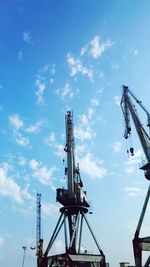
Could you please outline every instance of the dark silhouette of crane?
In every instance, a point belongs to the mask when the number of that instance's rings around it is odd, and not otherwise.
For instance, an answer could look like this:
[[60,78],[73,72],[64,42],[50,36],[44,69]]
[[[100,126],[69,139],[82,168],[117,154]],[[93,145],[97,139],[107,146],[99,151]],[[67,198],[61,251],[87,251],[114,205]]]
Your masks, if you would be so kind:
[[[123,93],[121,101],[121,105],[125,121],[125,132],[124,136],[126,139],[131,135],[131,131],[130,114],[131,116],[134,124],[140,141],[142,147],[146,158],[146,163],[139,168],[143,170],[144,170],[145,178],[149,180],[150,180],[150,114],[149,112],[144,106],[140,100],[138,100],[128,87],[123,85]],[[149,186],[144,203],[142,210],[136,230],[134,236],[133,242],[133,246],[135,262],[135,266],[138,267],[142,267],[143,257],[142,252],[145,251],[150,251],[150,236],[141,238],[139,236],[145,214],[149,199],[150,195],[150,186]],[[131,99],[133,99],[142,109],[146,114],[147,116],[147,126],[149,129],[149,133],[147,133],[147,132],[142,124],[138,115],[137,112],[135,105],[132,101]],[[146,261],[144,265],[144,267],[146,267],[150,266],[150,256],[149,256]],[[134,151],[133,147],[130,147],[130,152],[132,156],[134,155]]]
[[[53,233],[51,237],[45,252],[43,252],[43,241],[40,237],[40,234],[38,234],[37,247],[37,267],[102,267],[106,267],[105,256],[95,236],[89,223],[86,215],[88,212],[90,205],[88,201],[86,191],[83,190],[83,183],[80,174],[79,165],[76,166],[75,162],[74,147],[73,120],[73,113],[70,111],[68,111],[65,116],[66,134],[66,140],[65,151],[67,155],[67,165],[65,168],[65,174],[67,177],[67,188],[58,188],[56,192],[56,199],[62,206],[60,209],[60,216],[57,223]],[[86,225],[98,250],[97,254],[90,253],[87,251],[82,252],[81,245],[82,247],[82,239],[84,224]],[[64,230],[64,236],[65,252],[60,254],[50,255],[51,249],[57,238],[63,226]],[[39,201],[36,207],[40,206]],[[40,214],[39,209],[38,210],[38,214]],[[38,228],[40,224],[38,221]]]
[[[41,194],[37,193],[36,208],[36,246],[37,262],[37,266],[41,266],[41,264],[43,253],[43,239],[41,237]],[[31,249],[35,249],[33,248],[35,247],[31,248]]]

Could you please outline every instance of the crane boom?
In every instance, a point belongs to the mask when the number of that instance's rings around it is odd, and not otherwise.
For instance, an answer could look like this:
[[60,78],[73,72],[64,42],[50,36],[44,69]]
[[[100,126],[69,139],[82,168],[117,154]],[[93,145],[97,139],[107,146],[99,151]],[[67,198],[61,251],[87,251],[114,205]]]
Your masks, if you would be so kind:
[[67,163],[68,169],[67,173],[68,177],[68,190],[71,194],[74,193],[74,171],[75,167],[74,154],[74,144],[73,127],[73,116],[72,112],[68,111],[65,116],[66,130],[66,145],[65,150],[67,153]]
[[150,179],[150,137],[149,135],[144,128],[141,122],[137,113],[137,111],[131,99],[131,96],[137,102],[147,115],[148,124],[147,125],[150,129],[150,114],[144,106],[141,101],[139,101],[129,89],[128,87],[123,85],[123,93],[121,101],[121,105],[124,116],[125,122],[125,132],[124,137],[127,139],[131,133],[130,114],[131,116],[133,121],[139,138],[141,144],[148,163],[141,167],[145,172],[145,176],[149,181]]

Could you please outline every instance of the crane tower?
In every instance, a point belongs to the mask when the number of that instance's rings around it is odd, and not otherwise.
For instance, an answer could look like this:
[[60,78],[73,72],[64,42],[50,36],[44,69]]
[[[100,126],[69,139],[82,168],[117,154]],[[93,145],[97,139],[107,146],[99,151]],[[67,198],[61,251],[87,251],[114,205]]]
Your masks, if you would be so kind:
[[[92,267],[106,267],[105,256],[97,241],[95,236],[89,223],[86,215],[88,212],[90,205],[88,201],[86,191],[83,190],[83,183],[80,174],[79,165],[76,166],[75,162],[74,147],[73,120],[73,112],[67,111],[65,116],[66,136],[66,144],[64,149],[67,155],[67,165],[65,169],[65,173],[67,177],[67,188],[58,188],[56,191],[56,199],[62,206],[60,209],[60,216],[57,223],[53,233],[51,237],[47,247],[40,260],[37,261],[39,267]],[[86,225],[98,250],[97,254],[90,253],[86,251],[82,252],[82,238],[84,223]],[[54,255],[50,255],[52,247],[63,226],[64,230],[64,236],[65,252],[58,254]],[[39,253],[36,257],[39,259]]]
[[43,249],[43,239],[41,237],[41,194],[37,193],[36,208],[36,253],[38,257],[37,258],[37,266],[41,266],[40,265],[42,261]]

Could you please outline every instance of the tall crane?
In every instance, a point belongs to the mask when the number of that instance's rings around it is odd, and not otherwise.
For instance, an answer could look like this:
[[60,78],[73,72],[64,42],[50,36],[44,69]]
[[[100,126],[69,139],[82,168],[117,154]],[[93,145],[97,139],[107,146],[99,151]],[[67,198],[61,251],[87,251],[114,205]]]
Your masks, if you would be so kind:
[[[58,188],[56,191],[56,199],[62,206],[60,209],[60,216],[57,223],[53,233],[51,237],[47,247],[40,261],[37,261],[39,267],[52,267],[56,266],[61,267],[106,267],[105,256],[95,236],[89,223],[86,215],[88,212],[90,205],[89,200],[88,202],[86,191],[83,190],[83,183],[80,174],[79,165],[76,166],[75,160],[74,147],[73,120],[73,112],[68,110],[65,116],[66,136],[66,144],[64,149],[67,155],[67,165],[65,168],[65,174],[67,178],[67,188]],[[85,250],[83,253],[82,246],[82,241],[83,229],[85,223],[97,248],[98,252],[97,254],[94,254]],[[60,254],[54,255],[50,255],[52,247],[62,228],[64,226],[64,246],[65,252]]]
[[[128,87],[123,85],[123,93],[121,101],[121,105],[124,117],[125,123],[125,132],[124,136],[126,140],[130,136],[131,132],[131,128],[130,117],[131,116],[137,132],[139,139],[145,155],[147,161],[140,169],[144,170],[145,178],[149,180],[150,180],[150,114],[148,110],[147,110],[140,100],[138,100]],[[145,214],[149,199],[150,195],[150,186],[149,186],[144,203],[142,210],[136,230],[134,236],[133,243],[133,247],[135,262],[136,267],[142,267],[143,262],[142,255],[142,251],[150,251],[150,236],[141,238],[139,237],[141,228]],[[141,122],[136,109],[135,105],[132,101],[131,99],[133,99],[142,109],[146,114],[147,118],[147,126],[149,129],[149,134],[146,130]],[[150,266],[150,255],[143,266],[146,267]],[[134,155],[132,146],[130,149],[131,154]]]
[[41,237],[41,194],[37,193],[36,208],[36,246],[37,262],[37,266],[41,266],[40,265],[42,261],[43,251],[43,239]]

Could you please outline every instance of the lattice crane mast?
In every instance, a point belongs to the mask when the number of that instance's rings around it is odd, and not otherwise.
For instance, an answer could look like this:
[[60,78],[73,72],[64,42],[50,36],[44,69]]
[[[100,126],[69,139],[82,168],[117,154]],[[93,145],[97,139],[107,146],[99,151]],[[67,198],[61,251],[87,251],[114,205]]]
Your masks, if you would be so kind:
[[[123,84],[123,93],[121,101],[121,105],[125,121],[125,130],[124,137],[127,139],[131,133],[131,129],[130,116],[130,114],[132,118],[142,147],[146,158],[147,159],[147,163],[143,165],[140,169],[144,170],[146,179],[150,180],[150,114],[146,108],[144,106],[141,101],[137,99],[127,86],[124,86]],[[137,111],[131,99],[131,97],[135,100],[137,104],[141,107],[146,114],[147,116],[147,125],[149,128],[149,133],[145,130],[141,122],[137,113]],[[133,156],[133,148],[130,148],[130,150]]]
[[36,208],[36,246],[37,262],[37,266],[40,266],[41,260],[42,262],[43,250],[43,239],[41,237],[41,194],[37,193]]

